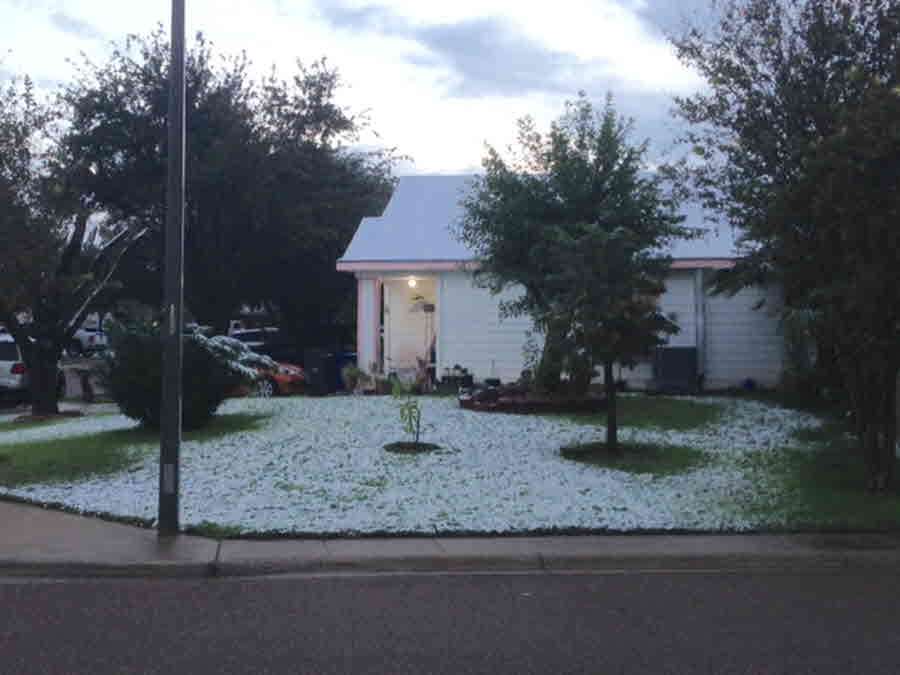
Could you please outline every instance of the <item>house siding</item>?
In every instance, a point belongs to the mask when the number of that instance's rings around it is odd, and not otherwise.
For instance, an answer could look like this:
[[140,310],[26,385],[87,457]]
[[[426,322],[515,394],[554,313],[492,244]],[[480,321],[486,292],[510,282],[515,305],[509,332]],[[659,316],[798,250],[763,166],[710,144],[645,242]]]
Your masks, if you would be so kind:
[[680,328],[679,332],[668,337],[667,345],[678,347],[697,347],[696,332],[696,323],[694,295],[694,270],[678,270],[670,274],[666,280],[666,289],[660,298],[659,304],[662,312],[666,315],[675,314],[675,322]]
[[[487,290],[473,285],[470,273],[456,270],[440,272],[413,291],[402,281],[385,281],[386,300],[391,309],[385,316],[387,370],[414,367],[416,357],[426,355],[424,314],[405,312],[417,292],[438,305],[433,327],[437,336],[437,374],[440,378],[446,369],[458,364],[469,369],[477,379],[498,377],[505,382],[516,380],[525,366],[524,347],[533,322],[527,317],[500,318],[500,301],[514,299],[517,294],[513,289],[495,297]],[[772,313],[779,300],[776,292],[759,288],[745,289],[733,296],[707,294],[702,304],[694,299],[699,285],[695,270],[673,270],[667,279],[666,290],[660,298],[660,307],[665,314],[674,313],[681,331],[668,339],[671,346],[706,346],[700,359],[705,375],[705,388],[713,390],[740,386],[748,377],[764,388],[778,386],[783,365],[783,341],[778,318]],[[648,359],[632,369],[616,369],[632,389],[646,389],[652,382],[652,365]],[[768,303],[757,311],[753,306],[764,297]],[[703,320],[698,322],[697,307],[703,308]],[[541,335],[535,334],[536,345],[541,345]]]
[[526,341],[526,334],[532,327],[532,321],[526,317],[500,318],[499,307],[501,301],[514,299],[518,295],[514,289],[494,297],[488,290],[474,286],[468,273],[459,271],[442,273],[443,287],[440,294],[439,312],[441,316],[441,326],[438,371],[439,378],[443,373],[443,369],[459,365],[468,369],[478,379],[497,377],[506,382],[518,379],[524,366],[523,348]]
[[[695,270],[678,270],[670,273],[666,280],[666,289],[659,299],[659,307],[665,315],[675,314],[675,321],[680,329],[678,333],[669,336],[667,345],[679,347],[697,347],[697,325],[695,303]],[[636,389],[647,389],[653,380],[652,363],[648,358],[631,369],[621,368],[621,376],[626,379],[629,387]],[[620,369],[616,367],[615,372],[618,378]],[[603,381],[601,375],[599,382]]]
[[[784,357],[783,338],[779,320],[775,314],[780,302],[779,294],[773,290],[757,287],[744,289],[733,296],[724,295],[709,295],[706,300],[707,340],[705,388],[718,389],[740,386],[748,377],[765,387],[776,387],[779,383]],[[755,304],[764,299],[767,303],[759,309],[754,309]]]

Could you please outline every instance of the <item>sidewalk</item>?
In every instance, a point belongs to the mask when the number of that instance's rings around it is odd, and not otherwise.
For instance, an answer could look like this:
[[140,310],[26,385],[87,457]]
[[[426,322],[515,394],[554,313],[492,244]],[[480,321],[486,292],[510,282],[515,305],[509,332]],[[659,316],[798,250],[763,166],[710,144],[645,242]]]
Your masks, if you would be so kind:
[[0,500],[0,575],[32,575],[61,577],[127,576],[176,577],[236,576],[285,573],[362,572],[564,571],[577,570],[618,571],[706,570],[711,571],[804,571],[850,569],[875,569],[900,571],[900,533],[870,534],[580,536],[564,537],[436,538],[222,541],[185,535],[159,540],[155,531]]

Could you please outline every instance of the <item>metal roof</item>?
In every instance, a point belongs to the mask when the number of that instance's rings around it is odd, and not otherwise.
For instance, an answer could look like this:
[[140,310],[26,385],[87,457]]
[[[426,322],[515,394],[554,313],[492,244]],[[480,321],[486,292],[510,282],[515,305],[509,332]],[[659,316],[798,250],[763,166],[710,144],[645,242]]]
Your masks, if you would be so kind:
[[[468,189],[474,174],[459,175],[417,175],[400,177],[399,183],[381,217],[364,217],[339,263],[387,262],[428,262],[469,261],[474,257],[471,251],[454,237],[452,229],[464,213],[459,201]],[[726,225],[714,226],[705,222],[702,208],[696,204],[686,204],[682,210],[686,217],[685,226],[705,229],[708,233],[701,239],[675,241],[670,252],[675,260],[732,259],[737,257],[733,228]]]

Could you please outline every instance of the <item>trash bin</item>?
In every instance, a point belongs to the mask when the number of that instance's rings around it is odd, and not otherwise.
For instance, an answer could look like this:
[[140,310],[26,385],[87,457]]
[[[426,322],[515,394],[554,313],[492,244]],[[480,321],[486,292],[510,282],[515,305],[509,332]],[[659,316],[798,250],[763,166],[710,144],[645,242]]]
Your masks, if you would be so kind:
[[336,356],[334,352],[322,349],[307,349],[304,353],[304,369],[308,394],[316,395],[326,395],[337,391],[339,385],[340,377]]

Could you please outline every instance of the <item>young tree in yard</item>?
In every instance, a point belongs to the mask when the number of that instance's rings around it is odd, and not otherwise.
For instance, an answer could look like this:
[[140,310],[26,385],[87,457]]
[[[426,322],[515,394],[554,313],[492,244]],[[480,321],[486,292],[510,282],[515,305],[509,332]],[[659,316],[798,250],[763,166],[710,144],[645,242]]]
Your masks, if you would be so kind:
[[479,278],[495,291],[516,284],[525,290],[518,301],[505,305],[508,313],[527,313],[544,332],[545,344],[539,374],[541,385],[553,391],[563,367],[567,369],[577,394],[585,393],[596,363],[603,366],[609,402],[607,432],[608,450],[617,451],[614,362],[630,365],[664,341],[663,336],[677,331],[676,325],[659,312],[656,303],[672,260],[663,254],[670,240],[691,235],[676,212],[676,201],[663,195],[660,177],[642,172],[646,144],[632,146],[627,143],[631,125],[617,116],[610,97],[599,116],[583,93],[577,101],[568,103],[565,115],[553,124],[546,137],[538,132],[529,118],[519,121],[520,158],[511,166],[491,147],[485,160],[486,175],[476,179],[473,190],[465,200],[466,213],[460,231],[460,238],[477,253]]
[[[334,102],[339,76],[324,60],[299,68],[288,82],[272,76],[256,82],[251,76],[248,57],[220,58],[200,34],[186,57],[187,151],[185,293],[187,305],[200,322],[223,331],[242,304],[275,304],[288,315],[302,298],[316,299],[299,307],[308,325],[324,325],[352,292],[333,265],[375,195],[390,190],[392,158],[390,151],[365,153],[345,149],[367,123]],[[100,203],[112,213],[125,215],[151,228],[148,245],[161,251],[165,200],[166,112],[168,84],[168,42],[161,28],[147,37],[132,36],[103,64],[84,62],[75,81],[64,89],[63,98],[74,112],[72,142],[81,154],[92,157],[99,168],[91,183]],[[157,305],[158,258],[150,249],[129,254],[121,277],[133,289],[141,289],[142,301]]]
[[[602,366],[607,403],[606,448],[611,453],[618,453],[616,385],[613,373],[615,363],[631,367],[665,342],[665,337],[678,331],[677,325],[659,311],[656,300],[665,288],[664,282],[672,259],[658,255],[657,247],[665,237],[661,234],[673,225],[672,217],[663,210],[651,214],[643,213],[635,222],[626,217],[587,224],[579,223],[559,235],[551,253],[558,266],[558,272],[553,275],[554,289],[552,293],[551,312],[570,325],[563,342],[567,352],[582,355],[588,365],[588,373],[593,374],[594,364]],[[655,196],[645,195],[651,203],[656,200]]]
[[897,282],[898,204],[897,88],[900,83],[900,7],[892,0],[730,0],[724,3],[718,24],[710,30],[693,29],[672,39],[682,60],[699,71],[709,83],[706,91],[677,100],[677,113],[691,125],[684,139],[701,159],[692,174],[706,204],[742,230],[746,255],[733,270],[718,276],[717,289],[728,292],[755,283],[778,283],[784,290],[786,313],[811,315],[819,368],[846,392],[868,468],[867,489],[882,492],[892,482],[895,459],[897,345],[900,338],[900,286]]
[[90,165],[66,152],[65,145],[57,142],[59,113],[36,99],[30,81],[12,81],[0,93],[0,237],[5,245],[0,261],[0,319],[20,347],[29,377],[33,415],[57,414],[58,362],[62,352],[110,278],[124,252],[143,234],[123,226],[103,247],[93,247],[87,240],[88,222],[94,211],[91,196],[83,190],[85,176],[90,175]]

